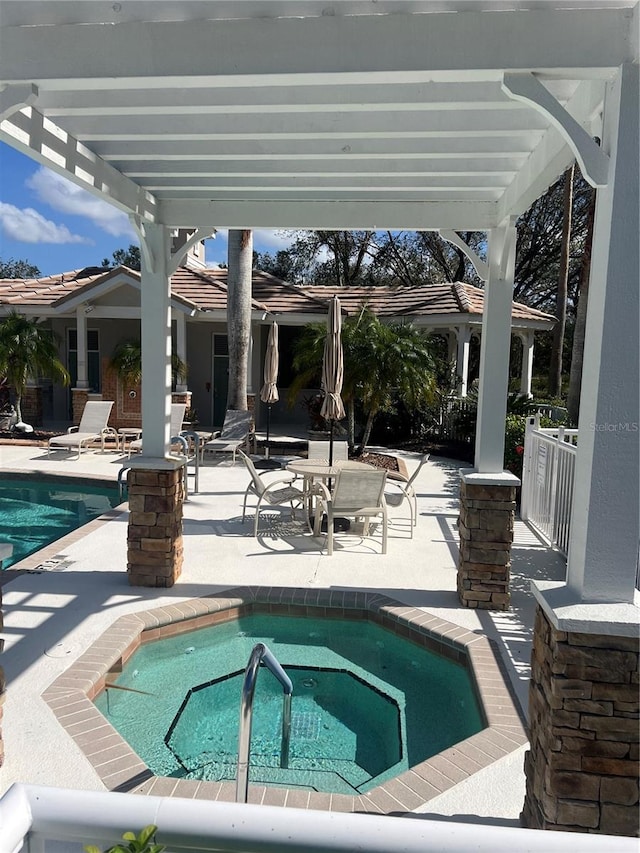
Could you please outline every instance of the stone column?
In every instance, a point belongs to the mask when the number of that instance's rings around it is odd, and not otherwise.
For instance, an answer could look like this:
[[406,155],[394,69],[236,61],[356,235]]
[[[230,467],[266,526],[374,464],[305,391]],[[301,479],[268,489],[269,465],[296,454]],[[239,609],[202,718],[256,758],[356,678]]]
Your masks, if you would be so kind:
[[130,586],[172,587],[181,574],[183,558],[182,523],[182,509],[184,496],[183,469],[178,462],[167,459],[164,464],[158,463],[151,468],[147,460],[145,467],[134,467],[129,471],[128,486],[130,515],[128,527],[127,548],[127,568]]
[[457,586],[460,602],[465,607],[483,609],[508,610],[510,602],[510,588],[511,544],[513,540],[516,488],[520,481],[509,473],[493,476],[475,474],[463,474],[461,480],[459,529],[460,541]]
[[640,764],[638,759],[639,709],[638,661],[639,641],[638,636],[609,636],[557,630],[539,606],[536,615],[529,703],[530,749],[525,756],[526,797],[521,818],[525,825],[532,828],[575,831],[634,836],[639,834],[638,783]]
[[623,65],[607,85],[601,148],[610,156],[609,183],[597,191],[576,465],[566,583],[536,581],[531,585],[540,609],[536,623],[530,694],[531,720],[530,752],[526,760],[527,792],[522,818],[528,826],[630,835],[638,835],[638,642],[640,623],[637,590],[640,495],[638,476],[640,453],[638,422],[640,377],[638,330],[637,250],[639,229],[638,186],[639,69],[631,63]]

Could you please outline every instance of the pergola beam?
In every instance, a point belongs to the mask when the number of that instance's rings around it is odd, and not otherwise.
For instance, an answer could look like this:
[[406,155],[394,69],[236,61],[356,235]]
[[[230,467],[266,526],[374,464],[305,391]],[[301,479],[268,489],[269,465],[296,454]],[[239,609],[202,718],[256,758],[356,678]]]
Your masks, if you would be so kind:
[[152,195],[125,176],[111,165],[89,150],[71,135],[57,127],[34,108],[28,106],[0,123],[0,138],[38,162],[57,172],[81,187],[127,212],[134,212],[152,221],[155,216],[155,200]]
[[[467,72],[470,80],[494,71],[570,69],[614,69],[630,58],[631,15],[628,9],[596,9],[504,11],[499,14],[466,11],[462,23],[459,15],[407,15],[333,16],[295,19],[199,20],[172,22],[135,22],[111,26],[85,24],[82,28],[83,50],[77,51],[77,26],[56,26],[56,51],[50,51],[50,26],[6,27],[0,64],[0,79],[9,82],[35,82],[47,80],[58,88],[75,88],[78,78],[99,87],[113,88],[113,81],[119,78],[120,87],[139,88],[155,81],[163,86],[182,79],[184,85],[197,78],[211,80],[211,84],[261,86],[296,76],[298,84],[324,85],[328,79],[351,74],[368,83],[389,83],[388,79],[366,79],[367,73],[392,74]],[[243,44],[243,60],[240,72],[236,45]],[[473,37],[461,38],[461,23]],[[211,57],[215,55],[215,74],[211,75]]]

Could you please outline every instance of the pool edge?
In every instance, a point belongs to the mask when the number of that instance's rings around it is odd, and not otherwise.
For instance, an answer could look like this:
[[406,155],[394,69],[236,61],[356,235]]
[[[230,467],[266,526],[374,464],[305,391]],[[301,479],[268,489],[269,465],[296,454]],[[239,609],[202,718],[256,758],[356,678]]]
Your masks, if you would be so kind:
[[359,796],[329,794],[251,784],[249,791],[249,802],[288,807],[398,815],[411,812],[527,743],[527,734],[503,664],[490,639],[440,618],[423,609],[404,604],[382,593],[284,587],[236,587],[222,593],[141,611],[118,618],[41,696],[92,766],[108,790],[235,802],[235,784],[231,782],[208,782],[155,776],[91,701],[104,687],[109,672],[117,671],[141,643],[235,618],[256,604],[277,607],[278,611],[290,615],[305,615],[323,610],[326,617],[370,619],[395,633],[467,664],[487,726],[481,731]]

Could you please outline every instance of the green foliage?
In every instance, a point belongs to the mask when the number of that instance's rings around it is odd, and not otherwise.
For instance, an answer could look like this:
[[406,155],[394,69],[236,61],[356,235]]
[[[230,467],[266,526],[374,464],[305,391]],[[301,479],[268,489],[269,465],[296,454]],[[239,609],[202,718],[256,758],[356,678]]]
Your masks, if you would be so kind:
[[[133,386],[138,385],[142,378],[142,363],[141,342],[137,340],[124,341],[117,345],[111,357],[109,364],[119,377],[123,384]],[[172,353],[171,359],[172,381],[174,383],[185,379],[187,374],[187,366],[176,353]]]
[[[153,825],[148,825],[140,831],[137,836],[132,832],[125,832],[122,836],[122,840],[129,843],[123,844],[119,843],[108,848],[104,853],[162,853],[165,849],[166,845],[156,844],[155,835],[157,831],[157,826]],[[98,847],[91,845],[87,845],[83,848],[86,853],[102,853]]]
[[38,267],[29,263],[27,260],[10,258],[4,262],[0,257],[0,278],[8,279],[31,278],[35,278],[40,277],[41,273]]
[[[358,316],[345,319],[342,326],[342,339],[344,362],[343,400],[353,405],[357,400],[362,406],[367,420],[362,446],[367,444],[375,417],[380,413],[395,411],[399,401],[411,408],[418,408],[433,400],[436,393],[436,362],[431,341],[426,334],[409,323],[397,322],[384,323],[363,306]],[[305,328],[294,348],[294,368],[298,373],[290,389],[290,401],[294,400],[301,389],[319,384],[326,331],[325,324],[311,324]],[[350,439],[353,444],[354,437],[352,433]]]
[[71,378],[58,356],[58,338],[53,331],[34,320],[13,311],[0,321],[0,374],[14,390],[16,398],[16,408],[19,421],[22,421],[21,402],[28,380],[44,376],[48,376],[68,386]]
[[126,266],[133,270],[141,271],[141,265],[140,248],[134,244],[130,244],[127,249],[119,249],[113,252],[111,261],[107,258],[103,259],[102,264],[103,267],[109,267]]

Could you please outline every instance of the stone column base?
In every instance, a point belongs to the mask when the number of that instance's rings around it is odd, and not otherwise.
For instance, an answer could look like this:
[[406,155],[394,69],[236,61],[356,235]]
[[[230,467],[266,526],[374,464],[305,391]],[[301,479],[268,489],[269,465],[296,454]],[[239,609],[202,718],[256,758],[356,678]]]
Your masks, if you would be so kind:
[[516,486],[520,483],[517,478],[509,474],[484,475],[475,474],[462,474],[460,493],[460,505],[459,528],[460,542],[457,587],[460,601],[463,606],[482,609],[508,610],[510,602],[510,581],[511,545],[513,538]]
[[182,523],[182,512],[184,496],[183,469],[146,469],[134,467],[129,472],[128,486],[130,515],[129,519],[127,549],[129,584],[135,586],[172,587],[181,574],[183,558]]
[[638,781],[639,700],[638,669],[639,638],[580,633],[556,630],[538,605],[535,624],[530,691],[530,749],[525,756],[526,796],[521,819],[524,825],[531,828],[603,833],[613,835],[637,836],[639,832]]

